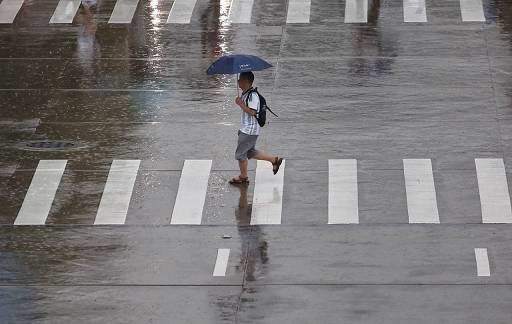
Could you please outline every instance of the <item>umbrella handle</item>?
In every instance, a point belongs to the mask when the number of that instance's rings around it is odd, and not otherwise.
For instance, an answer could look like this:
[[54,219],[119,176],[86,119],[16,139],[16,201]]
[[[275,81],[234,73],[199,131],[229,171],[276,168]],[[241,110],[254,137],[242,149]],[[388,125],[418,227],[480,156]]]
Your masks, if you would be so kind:
[[236,80],[235,84],[237,91],[237,96],[240,97],[239,89],[238,84],[239,75],[237,72],[236,76]]

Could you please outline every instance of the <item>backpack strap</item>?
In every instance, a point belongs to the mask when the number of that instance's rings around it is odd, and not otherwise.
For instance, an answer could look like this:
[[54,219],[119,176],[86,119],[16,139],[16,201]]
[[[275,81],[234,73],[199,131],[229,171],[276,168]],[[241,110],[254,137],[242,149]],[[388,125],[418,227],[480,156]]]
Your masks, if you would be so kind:
[[255,89],[256,88],[252,88],[247,91],[247,96],[245,102],[246,100],[246,105],[249,106],[249,99],[253,92],[256,92],[257,94],[257,88]]
[[277,117],[279,116],[275,114],[270,108],[271,107],[266,106],[266,109],[272,113],[275,117]]
[[[268,105],[265,104],[267,110],[271,112],[275,117],[277,117],[279,116],[275,114]],[[261,96],[258,91],[257,88],[254,88],[252,91],[257,93],[259,96],[260,98]]]
[[[258,91],[256,86],[256,88],[251,88],[248,92],[246,100],[246,105],[248,106],[249,97],[254,93],[254,92],[258,94],[259,97],[261,97],[261,96]],[[265,105],[267,110],[271,112],[275,117],[278,117],[278,115],[277,115],[272,111],[268,105]],[[260,100],[260,106],[261,104],[261,98]],[[259,107],[258,110],[259,112]]]

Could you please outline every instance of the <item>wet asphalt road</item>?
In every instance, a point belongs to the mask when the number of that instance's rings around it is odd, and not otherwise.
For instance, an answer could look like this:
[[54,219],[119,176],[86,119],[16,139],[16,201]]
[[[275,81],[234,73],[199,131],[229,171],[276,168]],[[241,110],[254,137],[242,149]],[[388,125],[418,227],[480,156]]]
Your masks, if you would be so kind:
[[[368,0],[368,23],[345,24],[345,0],[311,0],[310,23],[286,24],[288,0],[255,0],[250,24],[232,24],[227,17],[231,1],[198,0],[188,24],[166,24],[172,1],[140,1],[130,24],[108,24],[116,0],[102,0],[93,9],[79,8],[72,24],[49,24],[59,0],[26,0],[13,23],[0,24],[0,323],[506,323],[510,323],[512,295],[512,222],[485,222],[480,185],[474,159],[502,159],[508,180],[512,175],[512,0],[482,1],[485,22],[462,21],[460,1],[426,0],[427,23],[404,22],[402,1]],[[286,158],[282,195],[276,194],[283,207],[278,225],[250,225],[254,206],[256,162],[250,161],[251,184],[246,188],[231,187],[226,181],[238,173],[234,155],[240,110],[234,106],[235,78],[231,76],[206,77],[205,70],[217,56],[236,53],[258,54],[276,67],[256,74],[256,84],[280,117],[271,119],[259,139],[258,147]],[[357,159],[358,223],[329,225],[329,159]],[[185,160],[212,160],[199,225],[171,225]],[[412,224],[403,159],[431,159],[439,223]],[[94,225],[114,160],[140,160],[122,225]],[[37,166],[43,160],[68,160],[55,191],[40,189],[35,196],[51,202],[42,225],[14,225],[24,204],[29,204]],[[38,150],[27,146],[30,142],[59,140],[74,143],[72,148]],[[501,202],[497,183],[490,182],[490,202]],[[230,249],[223,269],[217,249]],[[488,254],[483,261],[476,256],[475,248],[485,248]],[[487,261],[490,274],[481,275]],[[418,206],[424,208],[421,191]],[[45,178],[40,185],[52,182]]]

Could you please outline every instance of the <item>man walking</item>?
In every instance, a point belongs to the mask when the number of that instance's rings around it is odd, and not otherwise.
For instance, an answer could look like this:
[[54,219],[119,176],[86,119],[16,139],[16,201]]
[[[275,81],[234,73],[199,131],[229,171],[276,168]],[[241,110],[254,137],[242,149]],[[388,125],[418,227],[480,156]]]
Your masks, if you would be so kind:
[[254,74],[250,71],[241,73],[238,81],[238,85],[243,92],[241,97],[237,97],[235,102],[241,108],[241,127],[238,132],[238,143],[235,154],[235,157],[239,164],[240,171],[240,175],[230,180],[230,184],[249,184],[248,171],[248,160],[253,158],[259,160],[264,160],[270,162],[273,167],[273,173],[277,174],[282,163],[283,159],[269,154],[265,152],[256,150],[256,142],[260,132],[260,128],[256,116],[260,108],[260,102],[258,94],[253,90]]

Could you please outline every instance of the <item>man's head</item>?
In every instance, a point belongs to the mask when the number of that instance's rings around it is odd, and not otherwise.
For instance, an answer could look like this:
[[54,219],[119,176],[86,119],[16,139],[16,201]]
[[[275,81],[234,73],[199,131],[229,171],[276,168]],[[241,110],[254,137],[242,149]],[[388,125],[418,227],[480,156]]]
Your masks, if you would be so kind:
[[254,81],[254,74],[251,72],[242,72],[240,75],[238,82],[239,87],[244,91],[249,89],[251,88]]

